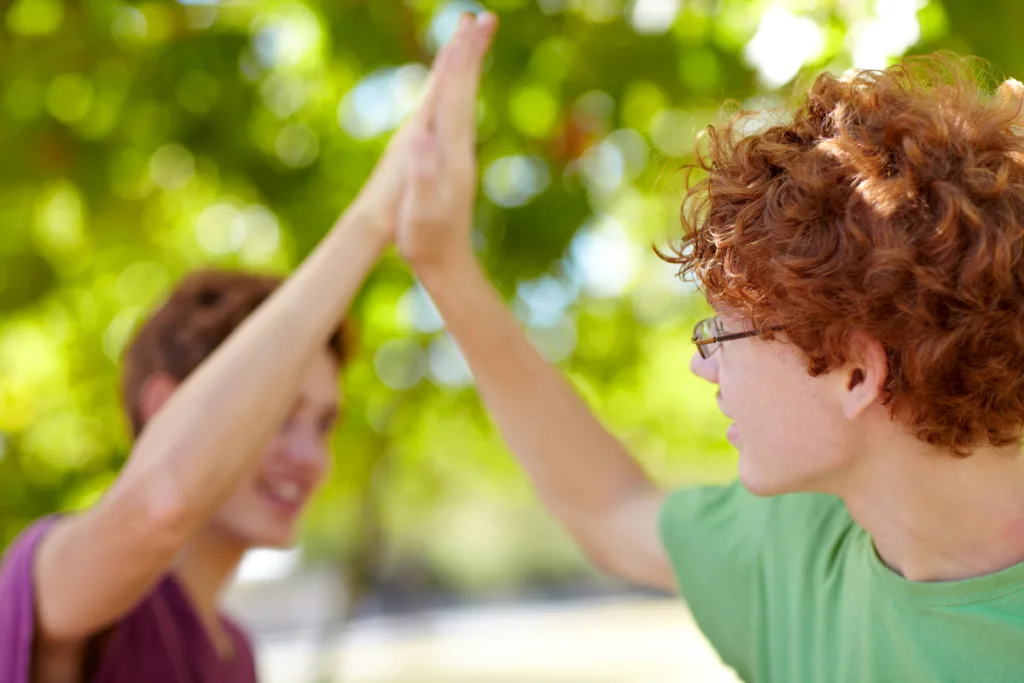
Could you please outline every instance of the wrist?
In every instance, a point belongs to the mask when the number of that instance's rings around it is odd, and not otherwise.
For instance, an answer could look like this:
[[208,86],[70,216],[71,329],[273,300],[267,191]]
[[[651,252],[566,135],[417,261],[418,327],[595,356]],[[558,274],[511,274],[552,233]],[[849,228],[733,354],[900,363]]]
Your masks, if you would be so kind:
[[389,215],[387,211],[369,201],[360,194],[349,206],[339,219],[337,225],[342,230],[362,233],[375,243],[381,243],[382,248],[393,239],[394,231],[394,220]]
[[461,246],[452,246],[439,253],[433,254],[428,258],[409,259],[410,265],[418,278],[428,290],[437,287],[445,287],[464,280],[465,276],[481,270],[470,245],[468,243]]
[[336,273],[339,266],[344,263],[346,268],[353,268],[357,271],[367,270],[379,259],[391,240],[391,236],[380,227],[380,218],[353,203],[327,233],[310,258],[311,265],[325,263],[330,271]]

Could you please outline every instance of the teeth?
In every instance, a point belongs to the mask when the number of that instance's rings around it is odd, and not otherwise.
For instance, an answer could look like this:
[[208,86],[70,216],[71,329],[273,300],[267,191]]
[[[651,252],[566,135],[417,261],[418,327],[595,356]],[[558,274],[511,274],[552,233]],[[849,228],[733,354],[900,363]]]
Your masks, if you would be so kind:
[[284,482],[271,482],[269,485],[270,492],[276,497],[288,503],[295,503],[300,502],[302,495],[302,488],[294,482],[282,481]]

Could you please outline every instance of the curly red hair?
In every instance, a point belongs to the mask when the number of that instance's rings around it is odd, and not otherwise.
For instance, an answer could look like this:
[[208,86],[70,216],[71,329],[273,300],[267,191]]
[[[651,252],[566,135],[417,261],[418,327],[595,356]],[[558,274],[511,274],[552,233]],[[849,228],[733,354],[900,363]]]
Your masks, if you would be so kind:
[[787,338],[807,355],[809,373],[819,375],[847,361],[848,335],[857,330],[878,339],[886,349],[890,371],[885,388],[890,412],[924,441],[964,456],[981,444],[1003,445],[1018,442],[1024,420],[1024,138],[1021,134],[1022,84],[1008,80],[994,93],[978,84],[974,62],[945,55],[910,59],[882,71],[864,71],[845,79],[828,74],[818,77],[789,122],[743,135],[754,114],[741,112],[723,129],[708,128],[709,147],[689,169],[706,174],[689,186],[681,214],[685,237],[672,254],[661,255],[698,283],[712,305],[733,309],[770,337],[769,327],[784,326]]

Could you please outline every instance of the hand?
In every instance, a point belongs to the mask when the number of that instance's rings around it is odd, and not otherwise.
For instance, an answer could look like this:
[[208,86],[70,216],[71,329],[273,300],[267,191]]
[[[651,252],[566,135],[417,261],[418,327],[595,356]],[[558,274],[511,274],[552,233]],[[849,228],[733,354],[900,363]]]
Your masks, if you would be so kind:
[[[477,22],[468,14],[462,19],[454,36],[436,57],[429,76],[419,113],[409,118],[393,136],[352,206],[361,223],[368,226],[386,240],[390,240],[395,236],[401,199],[408,174],[408,163],[415,155],[413,145],[417,131],[424,125],[423,112],[430,109],[436,117],[436,107],[445,90],[454,87],[465,77],[464,73],[467,61],[480,60],[487,47],[480,48],[486,31],[493,33],[493,17],[484,23]],[[479,49],[480,57],[475,56]]]
[[439,57],[437,87],[431,89],[413,123],[409,141],[410,156],[406,168],[406,178],[399,205],[396,244],[400,253],[418,274],[442,267],[453,258],[470,253],[470,234],[477,179],[475,151],[478,91],[483,59],[491,44],[498,22],[494,14],[484,13],[477,18],[463,17],[456,35],[445,54]]

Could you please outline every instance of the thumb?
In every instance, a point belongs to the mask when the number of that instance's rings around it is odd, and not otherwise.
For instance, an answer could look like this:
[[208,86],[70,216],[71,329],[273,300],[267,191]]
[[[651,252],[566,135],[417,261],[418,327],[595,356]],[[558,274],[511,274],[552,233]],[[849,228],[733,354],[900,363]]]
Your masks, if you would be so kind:
[[422,129],[415,132],[409,146],[409,156],[406,167],[406,180],[400,208],[400,219],[402,224],[408,227],[430,220],[439,210],[442,179],[442,161],[436,137],[430,130]]

